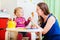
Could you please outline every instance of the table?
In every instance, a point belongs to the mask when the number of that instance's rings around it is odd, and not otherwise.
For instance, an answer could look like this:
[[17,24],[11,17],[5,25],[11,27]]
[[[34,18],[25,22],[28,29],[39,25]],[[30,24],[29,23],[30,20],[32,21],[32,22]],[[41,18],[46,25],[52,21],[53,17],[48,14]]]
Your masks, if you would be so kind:
[[23,32],[31,32],[31,38],[32,36],[31,40],[36,40],[36,37],[35,32],[40,32],[40,36],[40,40],[42,40],[42,33],[41,32],[44,30],[40,28],[38,29],[31,29],[29,28],[22,30],[19,28],[6,28],[7,32],[6,30],[6,36],[5,40],[7,40],[8,36],[8,32],[11,31]]

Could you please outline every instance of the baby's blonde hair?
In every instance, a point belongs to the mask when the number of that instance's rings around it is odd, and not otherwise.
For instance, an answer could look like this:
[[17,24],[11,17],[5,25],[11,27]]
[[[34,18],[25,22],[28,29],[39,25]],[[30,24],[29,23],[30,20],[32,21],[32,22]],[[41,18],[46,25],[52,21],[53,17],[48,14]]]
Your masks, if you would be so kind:
[[18,7],[14,9],[14,14],[16,14],[16,11],[20,9],[24,9],[22,7]]

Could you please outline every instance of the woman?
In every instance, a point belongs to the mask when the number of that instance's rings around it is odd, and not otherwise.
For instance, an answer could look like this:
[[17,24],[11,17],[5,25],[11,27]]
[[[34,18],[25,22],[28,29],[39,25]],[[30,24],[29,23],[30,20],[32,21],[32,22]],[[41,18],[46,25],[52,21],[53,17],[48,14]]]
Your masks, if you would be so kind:
[[[37,6],[36,11],[38,15],[39,23],[39,25],[41,25],[37,27],[40,27],[41,26],[43,28],[43,32],[42,33],[44,37],[43,40],[60,40],[60,31],[59,24],[57,20],[54,16],[54,15],[50,13],[48,8],[47,4],[43,3],[38,3]],[[40,22],[41,22],[41,23],[40,24]]]

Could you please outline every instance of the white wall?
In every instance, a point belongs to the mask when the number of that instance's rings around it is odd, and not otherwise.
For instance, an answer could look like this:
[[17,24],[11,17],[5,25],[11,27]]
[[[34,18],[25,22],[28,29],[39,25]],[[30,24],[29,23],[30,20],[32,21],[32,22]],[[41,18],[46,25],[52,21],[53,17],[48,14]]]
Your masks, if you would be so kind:
[[0,10],[1,8],[1,0],[0,1]]
[[7,11],[11,16],[12,18],[13,16],[13,11],[14,9],[17,5],[17,0],[1,0],[1,9],[6,9]]

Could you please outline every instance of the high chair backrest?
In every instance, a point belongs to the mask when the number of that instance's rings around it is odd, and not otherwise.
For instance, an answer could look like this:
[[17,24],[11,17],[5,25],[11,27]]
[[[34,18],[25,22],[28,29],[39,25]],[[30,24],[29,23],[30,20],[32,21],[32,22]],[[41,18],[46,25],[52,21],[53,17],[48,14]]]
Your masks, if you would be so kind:
[[0,28],[6,28],[7,26],[8,18],[0,18]]

